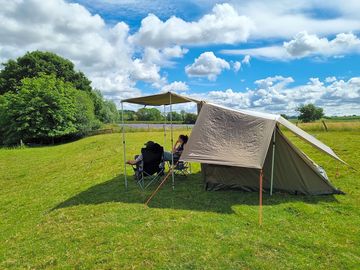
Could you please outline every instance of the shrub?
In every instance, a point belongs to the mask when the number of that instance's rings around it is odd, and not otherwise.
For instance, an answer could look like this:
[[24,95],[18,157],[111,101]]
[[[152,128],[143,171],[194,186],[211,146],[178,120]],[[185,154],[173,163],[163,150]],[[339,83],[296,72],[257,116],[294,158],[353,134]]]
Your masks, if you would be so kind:
[[62,136],[77,135],[81,135],[92,129],[96,124],[93,106],[90,98],[87,93],[78,91],[69,83],[64,82],[53,75],[48,75],[40,74],[40,77],[28,78],[22,79],[22,85],[17,89],[16,93],[12,92],[8,92],[1,97],[0,102],[0,111],[1,121],[0,126],[2,143],[7,145],[16,144],[21,140],[24,142],[34,142],[41,143],[51,141]]

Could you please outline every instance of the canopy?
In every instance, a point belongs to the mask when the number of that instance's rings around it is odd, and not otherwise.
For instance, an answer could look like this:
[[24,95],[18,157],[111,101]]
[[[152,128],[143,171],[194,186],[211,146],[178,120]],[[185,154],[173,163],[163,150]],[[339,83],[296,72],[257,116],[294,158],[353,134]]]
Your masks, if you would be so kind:
[[200,103],[200,101],[195,99],[184,96],[171,92],[165,92],[165,93],[153,95],[139,97],[122,100],[122,102],[145,105],[153,106],[157,106],[175,104],[191,102]]
[[[130,103],[143,105],[158,106],[164,105],[164,116],[165,114],[165,105],[170,105],[170,119],[171,145],[172,149],[174,145],[173,132],[172,109],[172,105],[182,103],[193,102],[197,103],[198,107],[201,106],[201,101],[174,93],[170,92],[166,92],[159,94],[153,95],[127,99],[121,101],[121,110],[122,130],[123,150],[124,170],[124,174],[125,186],[127,189],[128,181],[127,183],[126,166],[126,145],[124,123],[124,116],[123,103]],[[164,129],[164,146],[166,143],[166,117],[164,117],[165,124],[163,125]],[[174,170],[172,169],[172,180],[173,190],[175,185],[174,174]],[[174,157],[172,152],[171,156],[172,160],[171,164],[174,164]]]
[[212,164],[262,169],[276,123],[280,123],[286,127],[301,138],[332,157],[344,163],[333,151],[333,150],[312,136],[278,115],[268,114],[242,110],[233,110],[209,103],[203,105],[186,148],[181,156],[182,160]]

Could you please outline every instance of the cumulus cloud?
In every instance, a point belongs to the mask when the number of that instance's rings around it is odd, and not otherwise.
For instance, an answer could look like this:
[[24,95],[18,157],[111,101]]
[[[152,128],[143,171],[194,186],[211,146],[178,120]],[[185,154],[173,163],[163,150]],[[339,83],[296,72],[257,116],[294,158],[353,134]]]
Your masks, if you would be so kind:
[[236,74],[240,69],[241,67],[241,62],[237,61],[236,60],[233,64],[233,69]]
[[[0,43],[1,61],[3,62],[10,58],[15,58],[22,55],[27,51],[40,50],[55,52],[73,61],[77,69],[81,69],[92,81],[93,86],[100,89],[108,98],[117,99],[139,94],[140,90],[136,88],[136,82],[140,80],[151,83],[155,87],[160,87],[166,83],[166,79],[160,73],[159,63],[144,59],[145,55],[134,58],[135,51],[133,45],[128,42],[129,34],[129,26],[123,22],[108,27],[99,15],[93,15],[80,4],[68,3],[62,0],[46,1],[34,0],[9,2],[0,0],[1,9],[0,14]],[[161,61],[165,62],[175,57],[181,57],[187,50],[176,47],[164,48],[161,52]]]
[[300,58],[306,56],[315,54],[318,55],[330,56],[342,54],[347,54],[355,52],[360,53],[360,39],[352,33],[343,33],[337,34],[335,38],[329,41],[327,38],[320,38],[316,35],[312,35],[307,33],[306,31],[302,31],[295,36],[294,39],[288,42],[284,42],[283,46],[290,56]]
[[172,47],[167,47],[163,49],[158,49],[151,47],[146,47],[144,50],[143,57],[143,61],[147,63],[154,64],[158,65],[162,67],[170,67],[175,65],[175,64],[172,59],[177,58],[182,58],[188,51],[189,50],[185,48],[181,48],[181,47],[177,45]]
[[175,92],[179,93],[188,91],[189,89],[189,87],[185,82],[181,81],[175,81],[162,87],[161,91],[163,92],[167,92],[172,91],[170,92]]
[[174,16],[165,21],[161,21],[156,15],[150,14],[142,20],[140,29],[130,39],[131,41],[142,46],[149,46],[157,48],[162,48],[177,45],[189,45],[214,44],[231,44],[247,40],[253,26],[251,21],[247,16],[242,16],[229,4],[217,4],[213,7],[212,12],[203,16],[197,21],[187,22],[180,18]]
[[249,55],[245,55],[242,61],[242,65],[243,64],[249,65],[250,63],[251,56]]
[[216,57],[214,53],[212,52],[203,52],[199,57],[195,59],[194,63],[185,67],[185,70],[188,76],[193,77],[206,77],[210,80],[216,80],[217,76],[225,69],[230,69],[230,64],[226,61],[223,59]]
[[325,82],[329,83],[333,82],[337,80],[335,76],[330,76],[332,77],[327,77],[325,78]]
[[[353,0],[344,2],[340,0],[325,1],[307,0],[299,0],[295,3],[291,0],[279,0],[275,1],[261,0],[245,0],[241,1],[233,1],[232,5],[240,14],[248,17],[252,20],[254,27],[250,34],[250,39],[266,39],[270,38],[289,39],[298,33],[304,30],[312,31],[312,33],[322,36],[326,36],[344,32],[356,32],[360,30],[360,26],[359,22],[360,18],[360,1]],[[333,16],[318,16],[319,11],[323,11]]]
[[302,104],[309,103],[313,103],[324,108],[327,115],[358,114],[360,101],[360,77],[354,77],[348,80],[337,80],[330,82],[328,80],[322,81],[318,78],[310,78],[306,84],[290,87],[290,84],[294,82],[292,77],[275,76],[255,81],[256,88],[252,89],[248,89],[244,92],[240,92],[229,89],[222,91],[210,91],[197,99],[202,98],[209,101],[237,109],[252,109],[276,113],[284,113],[294,115],[297,107]]
[[321,38],[314,34],[308,34],[305,30],[297,34],[293,39],[287,42],[284,42],[282,46],[278,45],[265,47],[246,49],[233,49],[223,50],[220,52],[224,54],[235,55],[250,55],[254,57],[281,60],[287,60],[311,56],[332,57],[339,58],[344,55],[356,53],[360,53],[360,39],[352,33],[340,33],[336,35],[336,37],[330,40],[325,37]]

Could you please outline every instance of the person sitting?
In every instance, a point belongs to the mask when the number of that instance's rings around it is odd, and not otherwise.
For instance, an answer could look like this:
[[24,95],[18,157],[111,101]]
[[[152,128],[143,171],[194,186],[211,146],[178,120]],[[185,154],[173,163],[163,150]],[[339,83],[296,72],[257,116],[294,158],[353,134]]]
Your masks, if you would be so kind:
[[172,161],[172,155],[173,153],[173,158],[175,161],[179,159],[184,149],[184,147],[188,140],[188,137],[189,136],[181,134],[183,135],[180,135],[173,148],[171,152],[164,152],[164,161]]
[[[133,160],[130,160],[126,161],[127,164],[135,166],[134,168],[135,174],[135,179],[138,179],[141,175],[141,173],[145,170],[146,175],[150,175],[155,172],[162,171],[160,170],[164,168],[163,159],[163,146],[162,148],[159,144],[152,142],[154,141],[147,141],[149,142],[145,143],[145,148],[141,149],[141,154],[137,155],[135,155]],[[152,162],[159,162],[158,167],[154,168]],[[143,154],[146,154],[146,158],[145,158]],[[159,160],[158,159],[159,155],[161,156]],[[148,162],[145,165],[144,162]]]
[[[135,155],[133,160],[130,160],[126,161],[126,164],[132,165],[136,165],[138,167],[141,162],[143,159],[143,158],[142,154],[138,154],[140,155]],[[144,144],[145,148],[151,149],[149,148],[154,148],[155,144],[153,141],[149,141]]]

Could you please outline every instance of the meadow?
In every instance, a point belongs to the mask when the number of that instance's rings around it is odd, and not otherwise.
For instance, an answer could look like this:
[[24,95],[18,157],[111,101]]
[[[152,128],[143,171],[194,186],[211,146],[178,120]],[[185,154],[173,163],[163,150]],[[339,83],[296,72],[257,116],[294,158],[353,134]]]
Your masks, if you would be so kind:
[[[130,176],[128,192],[124,189],[123,174],[121,134],[113,133],[93,136],[62,145],[44,147],[0,149],[0,269],[360,269],[360,173],[336,162],[288,133],[291,139],[308,155],[326,169],[332,183],[346,193],[346,195],[325,196],[299,196],[284,194],[264,194],[263,225],[258,225],[258,194],[235,191],[205,192],[197,163],[192,166],[193,174],[187,177],[177,177],[175,191],[168,182],[146,208],[143,203],[152,191],[141,191]],[[338,155],[356,169],[360,168],[360,132],[357,127],[350,129],[332,128],[328,133],[316,128],[308,129],[315,136],[333,148]],[[127,136],[127,158],[131,158],[148,139],[163,143],[162,131],[131,132]],[[175,136],[183,131],[176,129]],[[126,174],[131,175],[131,167]]]

